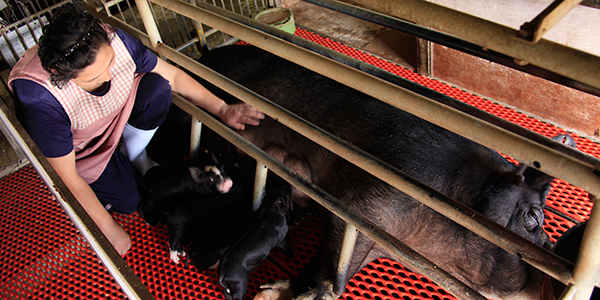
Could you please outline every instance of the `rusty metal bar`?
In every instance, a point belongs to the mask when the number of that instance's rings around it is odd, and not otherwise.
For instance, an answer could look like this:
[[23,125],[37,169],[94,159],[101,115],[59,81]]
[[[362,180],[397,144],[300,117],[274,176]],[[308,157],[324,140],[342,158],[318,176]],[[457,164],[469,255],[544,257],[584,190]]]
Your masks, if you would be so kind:
[[339,296],[343,294],[348,280],[348,273],[350,268],[352,256],[354,252],[356,241],[358,237],[358,231],[356,227],[349,223],[347,223],[345,229],[338,265],[336,277],[333,288],[334,293]]
[[459,12],[430,2],[419,0],[376,1],[364,0],[354,0],[354,4],[385,14],[413,22],[422,26],[428,27],[454,35],[472,43],[479,45],[483,48],[491,49],[509,56],[595,87],[600,89],[600,77],[597,72],[600,68],[600,57],[543,39],[535,44],[527,44],[515,38],[517,31],[513,29],[470,15]]
[[[206,42],[204,30],[202,23],[196,20],[193,20],[196,34],[197,36],[198,42],[200,42],[201,46],[202,47],[198,47],[198,50],[201,54],[203,50],[202,48],[206,45]],[[190,4],[195,6],[196,4],[196,0],[189,0]]]
[[118,284],[129,299],[155,299],[142,282],[119,254],[73,195],[48,162],[13,114],[9,110],[4,102],[0,100],[0,119],[7,130],[4,134],[12,137],[23,151],[33,166],[39,174],[75,226],[87,241]]
[[232,95],[254,106],[283,124],[386,182],[433,209],[474,232],[502,248],[520,257],[525,261],[563,282],[568,282],[572,274],[567,267],[568,263],[562,259],[482,215],[402,173],[393,167],[367,153],[305,121],[292,113],[200,64],[165,45],[161,44],[156,50],[163,55],[213,84],[227,91]]
[[583,0],[556,0],[545,9],[530,22],[527,22],[521,26],[516,37],[530,43],[537,43],[542,37],[546,33],[568,13]]
[[212,129],[218,134],[255,159],[261,162],[271,170],[342,219],[354,226],[370,238],[387,249],[390,249],[390,253],[399,258],[405,266],[427,277],[460,299],[469,300],[487,300],[487,299],[428,260],[365,218],[358,212],[348,209],[346,205],[320,188],[290,169],[282,163],[242,137],[238,134],[193,104],[179,96],[175,94],[172,102],[194,117],[199,119],[207,126]]

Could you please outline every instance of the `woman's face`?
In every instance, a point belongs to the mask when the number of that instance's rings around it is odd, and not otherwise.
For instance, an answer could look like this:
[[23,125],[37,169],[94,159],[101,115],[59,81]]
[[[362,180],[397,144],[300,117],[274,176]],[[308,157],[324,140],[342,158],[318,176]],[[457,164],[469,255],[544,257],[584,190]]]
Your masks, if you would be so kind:
[[95,92],[100,91],[104,88],[106,83],[110,81],[111,77],[111,68],[115,62],[115,54],[111,45],[104,45],[99,50],[97,54],[96,59],[93,63],[82,70],[77,77],[70,80],[75,83],[88,92]]

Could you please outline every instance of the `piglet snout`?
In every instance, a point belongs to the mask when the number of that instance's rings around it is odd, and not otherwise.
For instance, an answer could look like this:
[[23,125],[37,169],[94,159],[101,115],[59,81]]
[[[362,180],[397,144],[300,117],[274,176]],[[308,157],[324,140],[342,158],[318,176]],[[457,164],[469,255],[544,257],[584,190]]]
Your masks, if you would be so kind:
[[220,183],[217,187],[219,191],[219,192],[224,193],[230,192],[229,191],[233,185],[233,183],[231,179],[224,179],[224,181]]

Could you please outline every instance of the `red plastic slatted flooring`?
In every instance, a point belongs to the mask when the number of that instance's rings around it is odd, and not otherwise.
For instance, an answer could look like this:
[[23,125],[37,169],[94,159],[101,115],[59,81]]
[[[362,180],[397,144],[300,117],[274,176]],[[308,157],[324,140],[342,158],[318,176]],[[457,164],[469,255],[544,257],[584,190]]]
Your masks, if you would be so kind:
[[[126,298],[93,252],[79,234],[32,167],[28,166],[0,180],[0,194],[3,204],[0,208],[0,299],[122,299]],[[130,233],[133,241],[132,249],[124,258],[130,266],[157,299],[224,299],[214,269],[199,274],[192,266],[186,268],[183,264],[175,265],[169,260],[167,244],[167,232],[164,226],[149,227],[137,214],[127,215],[113,214],[119,223]],[[351,279],[342,299],[404,299],[408,300],[430,298],[438,300],[456,299],[426,278],[407,270],[395,261],[388,259],[378,259],[367,266]],[[298,28],[295,34],[375,65],[499,116],[547,136],[563,133],[561,129],[442,83],[427,78],[395,65]],[[305,215],[293,224],[290,233],[296,256],[290,258],[277,250],[252,274],[246,298],[250,299],[258,291],[260,284],[294,276],[313,255],[319,244],[325,222],[317,216]],[[547,205],[558,212],[546,211],[545,229],[550,235],[553,241],[575,224],[572,220],[579,222],[586,220],[589,216],[592,205],[586,192],[557,179],[548,198]],[[599,157],[600,147],[590,140],[573,136],[582,151]]]

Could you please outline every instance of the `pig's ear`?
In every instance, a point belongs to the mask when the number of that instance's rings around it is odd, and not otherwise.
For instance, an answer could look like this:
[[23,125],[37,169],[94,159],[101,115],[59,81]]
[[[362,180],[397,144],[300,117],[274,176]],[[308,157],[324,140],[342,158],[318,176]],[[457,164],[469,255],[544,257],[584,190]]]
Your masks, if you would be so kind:
[[527,168],[524,173],[525,180],[528,186],[535,189],[540,190],[544,190],[548,188],[551,181],[555,178],[534,168]]
[[524,172],[527,168],[526,164],[522,164],[518,166],[518,167],[514,172],[510,173],[507,177],[507,181],[518,186],[522,184],[525,181]]
[[[507,181],[516,185],[520,185],[526,181],[529,186],[533,188],[541,190],[546,188],[550,182],[554,178],[534,168],[529,168],[526,164],[521,163],[515,171],[507,176]],[[571,147],[576,148],[577,146],[575,140],[568,134],[562,134],[551,138],[556,141],[564,144]]]
[[506,177],[506,182],[519,186],[525,182],[526,182],[528,186],[535,189],[540,190],[546,189],[549,184],[553,178],[550,176],[534,168],[529,167],[524,164],[520,164],[516,170],[510,173]]
[[192,178],[195,182],[200,183],[203,181],[203,173],[199,168],[195,167],[189,167],[190,174]]
[[[554,178],[547,174],[534,168],[525,168],[523,173],[525,180],[530,187],[539,190],[544,190],[548,188],[551,182]],[[577,145],[574,139],[568,134],[563,134],[553,137],[552,139],[558,142],[566,145],[573,148],[577,148]],[[524,164],[521,165],[524,166]]]
[[577,147],[577,145],[574,139],[568,134],[563,134],[553,137],[552,139],[560,143],[564,144],[568,146],[576,149]]

